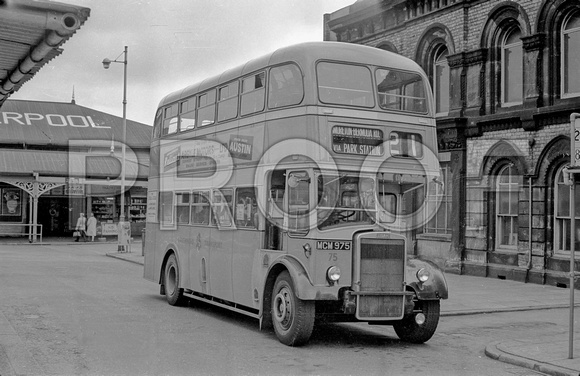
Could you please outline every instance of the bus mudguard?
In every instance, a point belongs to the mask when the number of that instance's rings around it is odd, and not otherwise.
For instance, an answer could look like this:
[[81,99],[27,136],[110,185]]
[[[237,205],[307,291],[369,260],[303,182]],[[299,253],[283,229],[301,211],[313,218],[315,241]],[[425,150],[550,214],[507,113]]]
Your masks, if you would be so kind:
[[300,261],[293,257],[285,255],[278,258],[273,262],[268,271],[268,276],[272,269],[281,264],[287,269],[294,283],[296,292],[298,298],[304,300],[338,300],[338,288],[335,286],[319,286],[313,284],[306,270],[300,262]]
[[[425,300],[448,299],[448,289],[444,274],[440,268],[433,262],[420,257],[414,257],[407,260],[406,277],[407,285],[413,289],[419,300]],[[430,276],[428,280],[424,282],[418,281],[417,272],[422,268],[427,270]]]

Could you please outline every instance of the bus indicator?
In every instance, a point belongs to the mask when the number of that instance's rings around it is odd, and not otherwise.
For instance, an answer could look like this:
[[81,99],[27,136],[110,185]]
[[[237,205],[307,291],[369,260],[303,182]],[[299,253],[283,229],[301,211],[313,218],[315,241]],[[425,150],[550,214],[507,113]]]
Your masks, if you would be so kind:
[[332,128],[333,151],[337,153],[348,154],[364,155],[379,156],[383,155],[383,132],[377,129],[373,129],[343,126],[336,126]]
[[320,250],[347,250],[345,251],[351,250],[351,241],[336,241],[324,240],[321,240],[317,241],[317,249]]

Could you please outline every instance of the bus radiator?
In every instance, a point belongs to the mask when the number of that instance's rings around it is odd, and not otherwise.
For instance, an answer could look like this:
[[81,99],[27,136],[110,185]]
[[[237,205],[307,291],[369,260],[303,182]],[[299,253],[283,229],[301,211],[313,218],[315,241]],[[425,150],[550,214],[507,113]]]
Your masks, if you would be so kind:
[[360,290],[355,294],[358,295],[357,313],[358,319],[393,319],[402,318],[404,311],[405,294],[404,287],[405,265],[405,240],[373,239],[362,237],[360,241]]

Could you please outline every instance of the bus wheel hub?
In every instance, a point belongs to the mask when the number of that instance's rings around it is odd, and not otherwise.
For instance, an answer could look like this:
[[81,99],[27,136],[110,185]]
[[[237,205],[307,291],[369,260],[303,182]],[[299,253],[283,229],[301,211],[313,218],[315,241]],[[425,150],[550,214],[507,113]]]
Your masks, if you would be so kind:
[[275,318],[280,324],[290,319],[291,315],[291,302],[287,298],[287,292],[281,290],[275,297],[274,304],[274,308]]

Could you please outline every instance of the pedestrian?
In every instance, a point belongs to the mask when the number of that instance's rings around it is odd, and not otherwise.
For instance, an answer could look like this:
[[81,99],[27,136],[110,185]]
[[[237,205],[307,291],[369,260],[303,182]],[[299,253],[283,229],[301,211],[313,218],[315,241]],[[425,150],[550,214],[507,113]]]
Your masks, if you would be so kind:
[[80,237],[82,237],[85,242],[87,241],[86,234],[86,219],[84,213],[80,213],[80,215],[77,221],[76,225],[75,230],[77,234],[75,242],[79,242]]
[[93,242],[96,235],[96,231],[97,221],[93,213],[90,213],[89,217],[87,221],[87,228],[86,235],[90,237],[91,241]]

